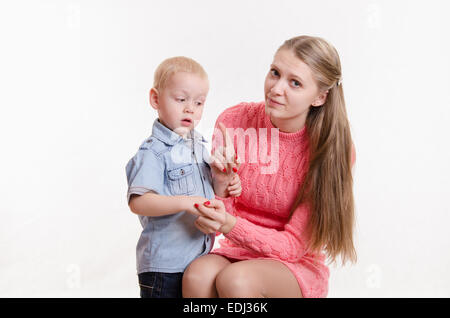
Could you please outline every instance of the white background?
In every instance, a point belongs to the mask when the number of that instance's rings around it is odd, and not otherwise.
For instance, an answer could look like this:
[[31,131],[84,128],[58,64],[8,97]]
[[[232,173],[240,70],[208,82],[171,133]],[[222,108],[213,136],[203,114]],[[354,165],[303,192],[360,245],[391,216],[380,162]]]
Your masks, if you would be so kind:
[[357,153],[354,177],[357,221],[355,237],[359,259],[355,266],[331,266],[329,297],[450,297],[450,211],[449,152],[450,88],[449,4],[447,0],[437,1],[297,1],[264,0],[242,1],[55,1],[2,1],[0,5],[0,131],[1,145],[0,168],[0,297],[139,297],[135,266],[135,246],[141,229],[138,220],[127,208],[125,166],[143,139],[150,135],[155,113],[149,106],[147,96],[156,66],[165,58],[177,55],[189,56],[200,62],[209,74],[211,87],[200,131],[210,138],[214,122],[220,112],[241,101],[262,101],[264,78],[275,51],[284,40],[302,34],[322,36],[336,46],[341,56],[347,108]]

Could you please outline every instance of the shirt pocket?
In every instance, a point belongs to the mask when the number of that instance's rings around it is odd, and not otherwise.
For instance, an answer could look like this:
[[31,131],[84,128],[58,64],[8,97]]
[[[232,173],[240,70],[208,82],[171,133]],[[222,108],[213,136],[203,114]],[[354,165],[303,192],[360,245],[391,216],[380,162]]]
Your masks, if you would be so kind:
[[185,166],[174,168],[168,171],[169,188],[171,193],[174,195],[189,195],[193,194],[196,190],[194,175],[194,170],[192,165],[185,165]]

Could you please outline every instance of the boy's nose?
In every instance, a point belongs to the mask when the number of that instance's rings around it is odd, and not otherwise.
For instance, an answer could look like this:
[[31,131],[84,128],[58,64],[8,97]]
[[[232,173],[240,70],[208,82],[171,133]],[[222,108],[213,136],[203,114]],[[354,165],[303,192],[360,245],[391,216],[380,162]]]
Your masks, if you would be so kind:
[[187,103],[186,107],[185,108],[185,112],[192,113],[194,112],[194,107],[192,103]]

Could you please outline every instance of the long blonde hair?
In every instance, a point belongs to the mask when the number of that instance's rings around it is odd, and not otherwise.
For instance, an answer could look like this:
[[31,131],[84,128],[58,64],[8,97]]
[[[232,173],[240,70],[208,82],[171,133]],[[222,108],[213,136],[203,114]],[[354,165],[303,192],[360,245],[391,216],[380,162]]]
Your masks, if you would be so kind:
[[356,263],[356,253],[353,242],[354,214],[353,181],[351,168],[352,148],[352,139],[345,104],[342,81],[341,63],[338,53],[334,47],[322,38],[306,36],[299,36],[286,41],[279,49],[291,49],[299,59],[309,66],[313,72],[317,85],[321,91],[329,91],[325,103],[319,107],[310,107],[306,121],[306,128],[309,139],[309,167],[290,214],[302,203],[309,204],[311,211],[308,226],[310,237],[309,248],[314,251],[324,250],[333,263],[340,254],[343,265],[348,260]]

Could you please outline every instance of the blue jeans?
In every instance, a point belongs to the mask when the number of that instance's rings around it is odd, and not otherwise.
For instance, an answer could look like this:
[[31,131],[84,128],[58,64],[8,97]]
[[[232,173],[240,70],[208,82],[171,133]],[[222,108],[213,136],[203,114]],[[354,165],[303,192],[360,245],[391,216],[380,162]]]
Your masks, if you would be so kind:
[[150,272],[146,272],[144,273],[138,274],[138,277],[140,289],[140,294],[141,298],[182,298],[182,279],[183,273],[172,273]]

